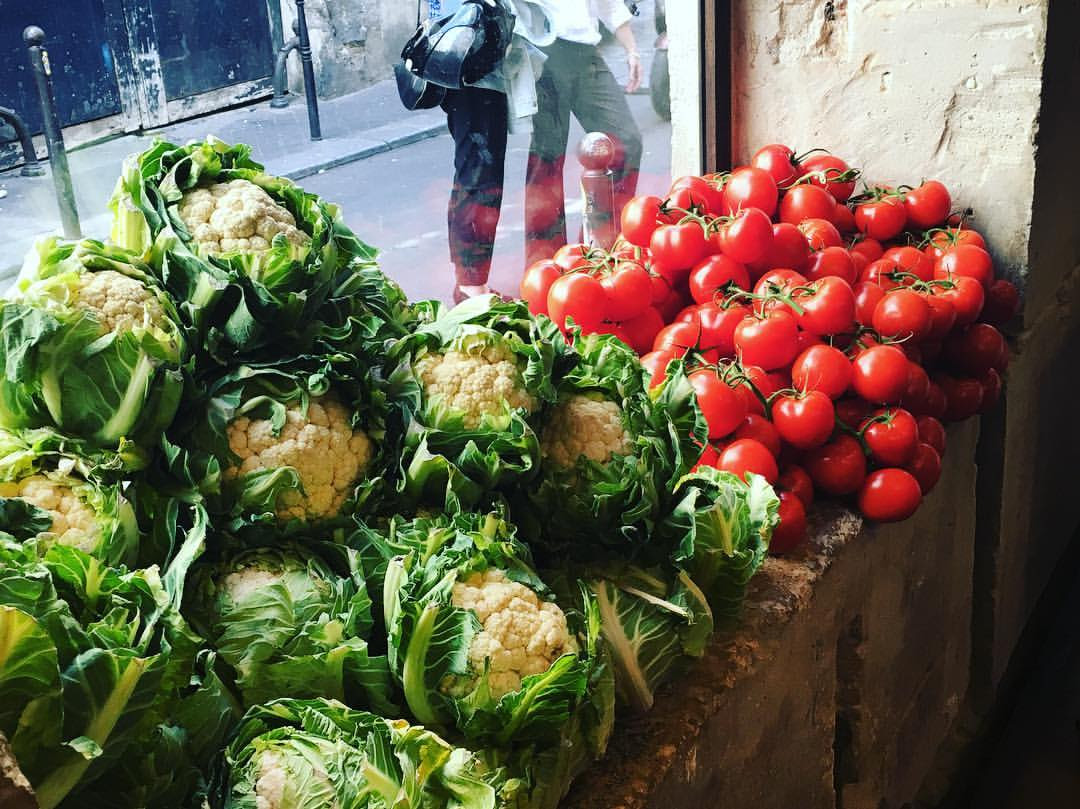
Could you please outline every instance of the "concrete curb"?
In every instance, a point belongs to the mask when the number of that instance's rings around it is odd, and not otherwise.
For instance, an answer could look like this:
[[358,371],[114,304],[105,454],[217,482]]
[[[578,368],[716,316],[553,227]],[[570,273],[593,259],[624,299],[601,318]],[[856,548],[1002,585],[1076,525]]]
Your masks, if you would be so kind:
[[404,147],[446,133],[446,123],[437,123],[393,137],[381,142],[372,143],[330,158],[282,173],[285,178],[295,181],[332,169]]

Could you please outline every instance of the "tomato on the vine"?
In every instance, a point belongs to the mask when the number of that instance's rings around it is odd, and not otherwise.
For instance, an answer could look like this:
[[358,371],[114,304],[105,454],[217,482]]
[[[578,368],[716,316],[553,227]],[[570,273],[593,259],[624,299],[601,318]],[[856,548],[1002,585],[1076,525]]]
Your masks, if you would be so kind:
[[804,236],[793,223],[777,223],[772,226],[773,241],[769,250],[763,259],[752,263],[750,270],[758,275],[775,268],[781,267],[799,271],[806,266],[811,254],[810,248]]
[[643,367],[650,374],[650,388],[654,388],[664,382],[666,369],[671,360],[676,358],[675,352],[668,349],[650,351],[643,355],[640,360]]
[[794,361],[791,372],[793,385],[797,390],[804,391],[814,390],[822,392],[831,399],[838,399],[850,386],[852,375],[851,363],[841,350],[828,345],[818,344],[805,349]]
[[766,171],[770,174],[778,188],[785,189],[799,177],[799,168],[795,161],[795,153],[789,147],[779,144],[769,144],[758,150],[751,159],[752,166]]
[[688,175],[677,179],[672,185],[669,194],[668,207],[689,210],[696,207],[703,213],[718,215],[723,212],[722,203],[722,192],[702,177]]
[[810,263],[804,273],[808,280],[816,280],[827,277],[834,277],[842,279],[850,285],[855,283],[857,276],[856,263],[847,249],[837,246],[830,246],[813,253],[810,259]]
[[895,272],[914,275],[921,281],[931,281],[934,273],[934,262],[923,252],[914,246],[897,246],[884,251],[881,258],[894,264]]
[[547,307],[552,320],[562,329],[568,329],[567,319],[572,318],[574,323],[586,332],[597,331],[605,317],[607,306],[607,294],[599,281],[590,275],[580,272],[571,272],[554,280],[549,289],[547,300]]
[[950,300],[937,294],[930,294],[925,298],[930,310],[930,318],[929,325],[924,336],[924,340],[939,341],[945,338],[951,331],[956,321],[956,312]]
[[887,408],[874,411],[862,426],[861,431],[872,460],[881,466],[904,466],[911,460],[918,442],[918,430],[915,418],[904,408]]
[[723,203],[726,215],[733,215],[745,208],[758,208],[768,216],[772,216],[776,209],[778,197],[778,191],[776,182],[768,171],[750,166],[736,169],[728,176],[723,192]]
[[859,491],[858,498],[858,506],[863,515],[876,522],[892,522],[906,519],[914,513],[922,499],[922,492],[916,479],[909,471],[897,468],[887,468],[874,471],[866,479]]
[[873,282],[859,282],[854,285],[853,290],[855,301],[855,319],[861,324],[868,326],[872,323],[873,315],[877,305],[886,293],[882,286]]
[[835,425],[835,413],[831,399],[822,392],[813,390],[803,393],[779,395],[772,403],[771,409],[773,422],[782,439],[789,444],[799,449],[810,449],[821,445],[829,438]]
[[985,296],[984,288],[978,280],[970,277],[962,276],[956,276],[949,280],[950,287],[936,286],[932,288],[932,294],[946,299],[952,304],[955,314],[955,326],[964,326],[976,321],[983,307]]
[[751,286],[748,272],[744,266],[726,255],[720,254],[707,257],[693,267],[689,276],[689,291],[695,302],[699,304],[713,301],[718,290],[726,287],[730,284],[742,290],[749,290]]
[[798,349],[797,338],[798,327],[795,318],[786,310],[776,310],[761,315],[744,317],[735,329],[734,340],[737,354],[744,364],[756,365],[767,371],[786,366],[793,360]]
[[522,299],[527,303],[529,310],[535,314],[548,314],[547,298],[551,285],[562,273],[561,269],[553,260],[545,259],[533,263],[525,272],[520,283],[519,293]]
[[780,221],[796,225],[806,219],[821,219],[831,222],[835,215],[836,201],[829,192],[818,186],[807,184],[799,184],[787,191],[780,203]]
[[801,501],[807,509],[812,505],[814,498],[813,480],[803,467],[795,464],[789,464],[781,472],[776,486],[781,490],[793,492]]
[[716,468],[719,460],[719,452],[710,444],[706,443],[702,450],[701,454],[694,467],[695,470],[702,466],[707,466]]
[[671,350],[678,356],[683,356],[689,351],[698,347],[701,339],[701,327],[699,322],[695,320],[690,322],[674,322],[662,328],[656,335],[653,342],[653,350]]
[[853,172],[845,161],[832,155],[815,155],[802,163],[801,167],[804,172],[819,172],[821,176],[816,176],[809,178],[812,184],[824,187],[838,202],[843,203],[850,197],[854,190],[856,182],[855,176],[858,172]]
[[882,241],[894,238],[903,230],[906,223],[906,213],[902,198],[887,192],[878,199],[858,204],[853,211],[858,229],[869,237]]
[[696,316],[701,328],[701,340],[703,344],[715,349],[721,357],[734,357],[736,352],[734,341],[735,329],[743,318],[751,314],[750,308],[743,304],[724,305],[709,302],[701,305],[697,309]]
[[945,453],[946,441],[946,434],[944,426],[937,418],[927,415],[921,415],[916,418],[919,441],[932,446],[939,456],[943,457]]
[[884,252],[884,248],[878,240],[866,236],[855,241],[850,248],[850,252],[864,255],[868,263],[875,261],[883,257]]
[[590,253],[591,249],[588,245],[576,243],[563,245],[554,254],[553,261],[566,273],[577,270],[591,267]]
[[845,204],[838,202],[834,211],[833,222],[841,234],[852,234],[857,232],[857,227],[852,210]]
[[620,261],[611,273],[601,278],[601,283],[608,297],[607,316],[616,321],[624,321],[640,315],[651,304],[652,284],[649,274],[639,263],[631,261]]
[[997,368],[1003,356],[1007,356],[1007,346],[1003,335],[992,325],[985,323],[976,323],[961,331],[953,334],[945,341],[944,350],[945,357],[956,370],[972,376],[980,376],[988,370]]
[[743,371],[746,378],[739,390],[747,405],[747,412],[765,415],[765,407],[762,400],[768,400],[780,387],[762,368],[752,365],[744,365]]
[[658,311],[649,305],[645,310],[635,317],[625,320],[622,324],[628,343],[635,352],[642,354],[650,351],[654,340],[659,331],[664,327],[664,320]]
[[746,414],[741,424],[736,429],[733,436],[737,439],[748,438],[756,440],[768,448],[774,456],[779,456],[781,449],[781,437],[774,424],[761,414],[755,412],[751,412]]
[[622,209],[620,220],[622,234],[630,243],[642,247],[648,247],[653,233],[661,222],[667,219],[661,212],[662,200],[655,196],[639,196],[631,199]]
[[967,377],[955,377],[945,374],[939,374],[934,377],[934,381],[940,386],[945,395],[946,401],[946,407],[943,416],[944,420],[952,422],[965,420],[978,413],[982,405],[983,388],[978,379]]
[[652,257],[656,263],[667,270],[666,274],[669,280],[685,277],[686,272],[705,256],[707,249],[704,229],[697,220],[689,220],[678,224],[660,225],[653,233],[650,240],[650,250]]
[[874,328],[882,337],[919,340],[923,338],[927,332],[931,321],[931,308],[924,295],[906,288],[899,288],[885,293],[874,309],[871,322]]
[[835,277],[827,277],[809,283],[807,291],[798,291],[794,296],[795,303],[804,311],[798,317],[798,323],[805,330],[817,335],[827,335],[838,334],[850,331],[854,326],[856,311],[856,303],[854,294],[850,286],[845,280]]
[[908,360],[902,350],[892,345],[877,345],[863,350],[854,357],[853,364],[853,372],[852,385],[856,393],[869,402],[888,404],[896,402],[901,398],[906,387],[908,374]]
[[924,182],[916,188],[907,191],[904,201],[908,221],[911,225],[924,229],[935,227],[943,223],[948,215],[952,204],[951,197],[947,189],[940,181],[930,180]]
[[824,219],[811,219],[802,220],[797,226],[805,238],[812,251],[819,251],[829,247],[842,247],[843,240],[837,228],[831,221]]
[[986,244],[981,234],[968,228],[950,228],[933,230],[929,235],[929,244],[923,249],[927,256],[935,262],[949,249],[955,246],[963,244],[970,244],[985,249]]
[[803,465],[810,476],[816,489],[833,496],[842,496],[851,494],[859,489],[866,477],[866,458],[862,448],[858,441],[850,435],[840,434],[826,444],[808,452],[804,458]]
[[737,477],[745,479],[746,473],[753,473],[763,476],[770,484],[775,483],[778,477],[778,469],[776,461],[769,449],[759,442],[753,439],[737,439],[728,445],[721,453],[716,468],[735,474]]
[[723,380],[714,368],[700,368],[690,373],[688,378],[695,391],[698,404],[707,422],[709,439],[713,440],[721,438],[733,432],[742,422],[746,415],[746,404],[739,394]]
[[773,227],[768,215],[760,209],[751,207],[743,209],[721,225],[712,239],[721,252],[736,261],[744,264],[758,261],[767,256],[773,245]]
[[769,544],[769,553],[780,554],[788,553],[807,539],[807,520],[805,506],[798,496],[794,493],[789,491],[779,491],[778,496],[779,500],[778,521],[773,531]]
[[926,496],[936,485],[940,478],[942,470],[942,462],[939,453],[930,445],[921,441],[917,446],[912,458],[904,467],[917,481],[922,495]]
[[981,284],[984,290],[988,290],[994,281],[993,265],[991,256],[985,249],[969,244],[964,244],[953,247],[945,251],[935,264],[934,269],[934,279],[954,280],[958,276],[974,278]]

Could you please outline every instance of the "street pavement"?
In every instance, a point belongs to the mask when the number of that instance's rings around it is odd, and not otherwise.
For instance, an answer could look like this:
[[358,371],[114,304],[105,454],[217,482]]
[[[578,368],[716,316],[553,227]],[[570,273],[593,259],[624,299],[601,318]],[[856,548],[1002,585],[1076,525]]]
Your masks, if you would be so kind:
[[[320,102],[324,140],[314,143],[308,140],[306,109],[301,97],[284,110],[270,110],[267,101],[172,125],[157,131],[123,136],[70,151],[69,157],[84,236],[106,239],[111,218],[106,205],[126,155],[145,149],[156,135],[180,143],[214,134],[226,141],[252,144],[254,156],[273,173],[293,178],[306,188],[340,205],[346,221],[362,239],[381,249],[380,264],[415,299],[430,297],[448,299],[453,285],[446,231],[446,206],[452,180],[453,145],[441,110],[407,112],[399,104],[392,79],[340,98]],[[0,172],[0,220],[3,224],[4,246],[0,253],[0,290],[7,284],[35,239],[59,228],[51,178],[22,178],[17,171]],[[510,136],[507,153],[505,198],[495,246],[492,285],[502,292],[516,292],[524,264],[523,201],[528,135]],[[639,192],[662,193],[670,183],[670,124],[656,116],[645,89],[627,99],[643,135],[644,152]],[[651,0],[646,0],[633,24],[647,80],[653,53],[654,32]],[[567,160],[565,187],[571,239],[580,227],[580,167],[573,158]],[[610,42],[601,47],[617,79],[625,82],[626,68],[620,47]],[[583,133],[575,123],[568,147],[572,155]]]

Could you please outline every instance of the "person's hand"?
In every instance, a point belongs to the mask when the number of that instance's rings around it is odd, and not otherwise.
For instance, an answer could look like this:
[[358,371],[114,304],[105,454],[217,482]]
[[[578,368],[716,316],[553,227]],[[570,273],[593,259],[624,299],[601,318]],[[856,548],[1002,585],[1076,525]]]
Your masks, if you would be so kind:
[[640,55],[635,51],[628,51],[627,56],[628,66],[629,70],[628,79],[625,89],[626,93],[633,93],[641,87],[643,73]]

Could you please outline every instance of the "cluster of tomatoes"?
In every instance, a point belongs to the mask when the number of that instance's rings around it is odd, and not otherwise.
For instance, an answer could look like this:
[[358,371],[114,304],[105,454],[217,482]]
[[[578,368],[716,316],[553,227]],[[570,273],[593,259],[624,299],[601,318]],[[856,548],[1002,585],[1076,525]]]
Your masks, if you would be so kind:
[[869,187],[855,195],[858,172],[830,153],[798,156],[785,145],[771,144],[756,152],[750,164],[726,173],[679,178],[666,197],[635,197],[621,212],[621,236],[611,251],[571,244],[527,269],[520,291],[533,312],[547,314],[561,326],[615,334],[635,349],[657,385],[673,359],[682,359],[710,429],[699,462],[738,474],[760,473],[778,488],[781,518],[771,546],[776,553],[791,549],[806,537],[806,511],[817,494],[850,499],[867,518],[882,522],[907,519],[939,479],[945,446],[944,422],[961,420],[992,407],[999,398],[1009,350],[999,328],[1016,314],[1020,300],[1015,285],[997,278],[983,238],[952,211],[952,199],[944,184],[931,180],[914,187]]

